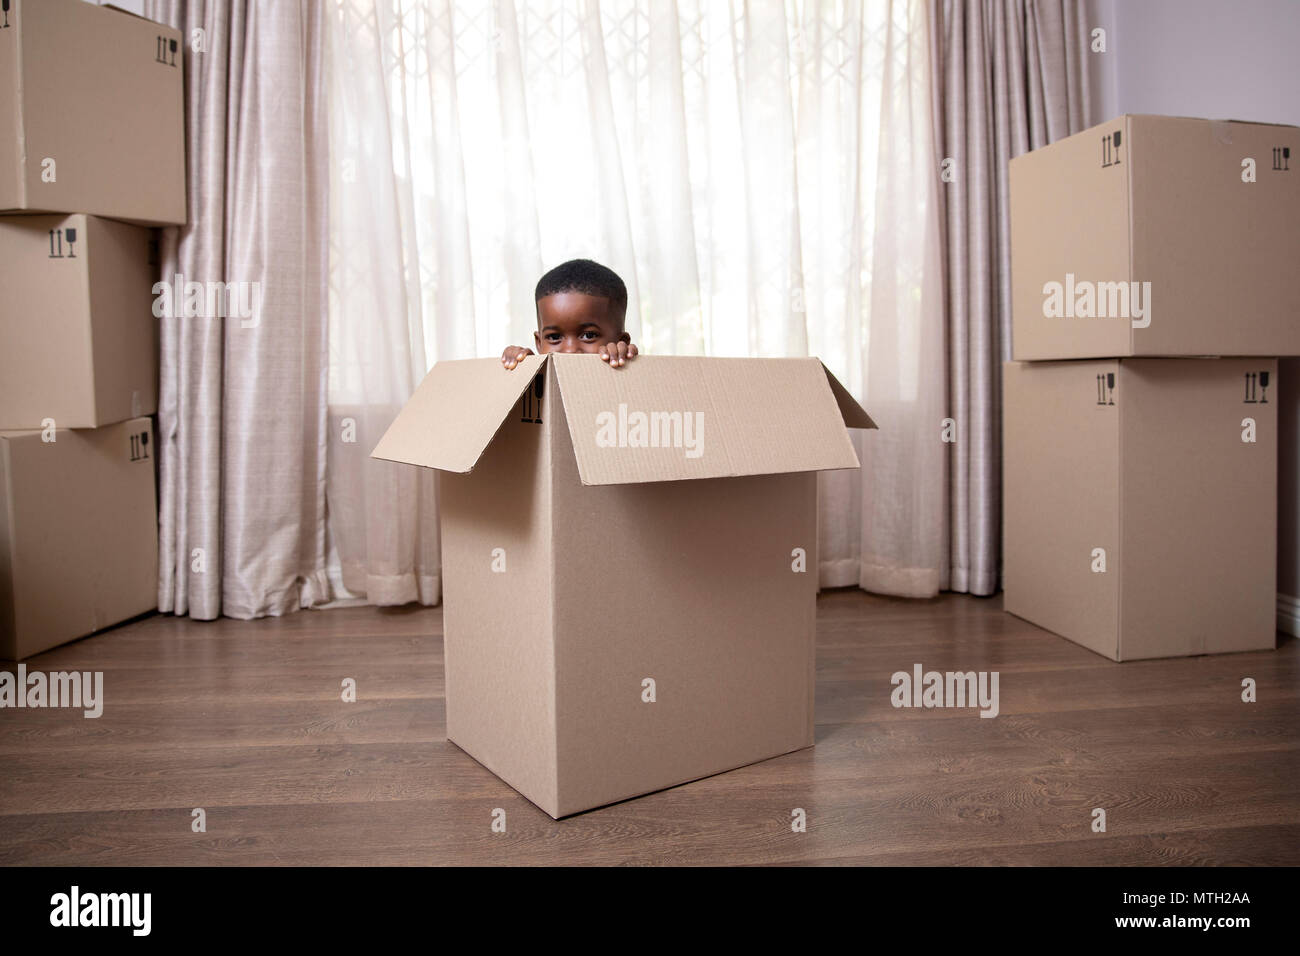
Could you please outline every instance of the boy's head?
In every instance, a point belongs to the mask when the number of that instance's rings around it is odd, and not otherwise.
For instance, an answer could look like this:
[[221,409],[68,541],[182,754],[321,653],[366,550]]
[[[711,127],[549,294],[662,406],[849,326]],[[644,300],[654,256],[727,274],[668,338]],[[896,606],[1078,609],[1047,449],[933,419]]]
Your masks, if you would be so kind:
[[626,286],[614,271],[589,259],[574,259],[559,265],[545,274],[536,285],[535,300],[538,323],[535,339],[538,355],[550,352],[595,353],[603,345],[620,341],[630,342],[630,336],[624,329],[627,300]]

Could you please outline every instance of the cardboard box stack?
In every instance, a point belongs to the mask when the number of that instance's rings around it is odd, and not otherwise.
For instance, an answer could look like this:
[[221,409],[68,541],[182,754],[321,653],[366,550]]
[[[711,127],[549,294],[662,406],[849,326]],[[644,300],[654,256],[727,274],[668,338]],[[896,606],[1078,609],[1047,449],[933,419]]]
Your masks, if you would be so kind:
[[1297,127],[1131,114],[1017,158],[1010,163],[1013,359],[1004,365],[1004,609],[1117,661],[1275,647],[1278,417],[1277,357],[1300,354],[1300,287],[1293,278],[1300,251],[1300,171],[1290,168],[1300,143]]
[[152,303],[151,226],[185,222],[185,188],[182,49],[180,32],[122,11],[77,0],[12,0],[0,31],[0,126],[10,130],[9,147],[0,147],[0,274],[6,290],[0,301],[0,659],[21,659],[148,611],[157,603],[156,443],[151,415],[157,410],[158,338]]
[[443,556],[446,723],[448,738],[555,818],[778,756],[814,744],[815,604],[817,585],[817,471],[859,467],[846,427],[875,428],[869,417],[816,359],[741,359],[643,356],[616,372],[594,355],[529,356],[511,372],[496,359],[440,362],[433,368],[373,452],[373,457],[437,469]]

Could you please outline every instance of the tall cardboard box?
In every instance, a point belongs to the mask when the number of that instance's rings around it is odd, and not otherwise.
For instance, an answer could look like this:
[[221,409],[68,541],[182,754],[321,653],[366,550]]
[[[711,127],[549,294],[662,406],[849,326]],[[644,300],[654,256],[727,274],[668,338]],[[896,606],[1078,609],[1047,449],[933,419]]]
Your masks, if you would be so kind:
[[156,608],[158,588],[157,520],[154,461],[156,450],[149,418],[140,418],[99,429],[55,431],[53,443],[40,431],[0,432],[0,658],[22,659]]
[[0,30],[0,128],[8,135],[0,135],[0,211],[84,213],[155,225],[186,222],[183,74],[184,40],[177,30],[126,12],[77,0],[10,0]]
[[0,429],[40,428],[51,418],[60,429],[97,427],[156,412],[158,394],[158,320],[152,315],[152,273],[149,229],[89,216],[0,216],[0,266],[6,279],[0,303]]
[[1274,648],[1275,644],[1277,505],[1277,361],[1270,359],[1112,359],[1004,364],[1004,609],[1116,661]]
[[1013,159],[1010,165],[1013,359],[1024,360],[1143,356],[1283,356],[1300,354],[1300,284],[1295,281],[1300,241],[1300,127],[1142,115],[1127,115]]
[[511,372],[494,359],[441,362],[433,368],[374,450],[373,457],[436,468],[442,525],[447,738],[555,818],[742,766],[814,744],[815,597],[817,584],[817,471],[859,466],[846,427],[876,426],[816,359],[737,359],[643,356],[615,371],[594,355],[530,356]]

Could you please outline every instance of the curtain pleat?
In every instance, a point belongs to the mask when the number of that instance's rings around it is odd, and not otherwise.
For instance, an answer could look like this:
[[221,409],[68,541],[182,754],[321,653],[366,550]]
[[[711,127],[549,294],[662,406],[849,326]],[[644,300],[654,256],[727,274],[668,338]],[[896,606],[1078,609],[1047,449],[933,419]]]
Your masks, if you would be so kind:
[[197,316],[180,311],[161,319],[160,609],[203,619],[277,614],[329,600],[325,503],[327,144],[323,98],[323,7],[313,2],[250,3],[233,0],[146,0],[145,15],[179,28],[191,44],[185,52],[188,223],[162,231],[162,279],[175,283],[228,284],[249,302],[248,315],[208,306]]
[[929,0],[929,11],[934,33],[933,78],[940,155],[953,160],[954,177],[942,190],[950,413],[956,429],[948,460],[949,504],[949,589],[989,596],[1001,587],[1001,363],[1011,356],[1009,212],[1008,168],[1011,158],[1084,129],[1089,123],[1087,24],[1082,0]]

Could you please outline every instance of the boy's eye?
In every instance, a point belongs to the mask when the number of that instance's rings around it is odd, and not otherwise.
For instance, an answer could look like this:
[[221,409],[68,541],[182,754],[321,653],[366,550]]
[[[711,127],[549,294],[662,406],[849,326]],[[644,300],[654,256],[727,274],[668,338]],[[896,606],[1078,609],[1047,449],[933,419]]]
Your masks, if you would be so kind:
[[587,330],[581,333],[582,338],[587,341],[592,341],[598,337],[598,333],[592,330]]

